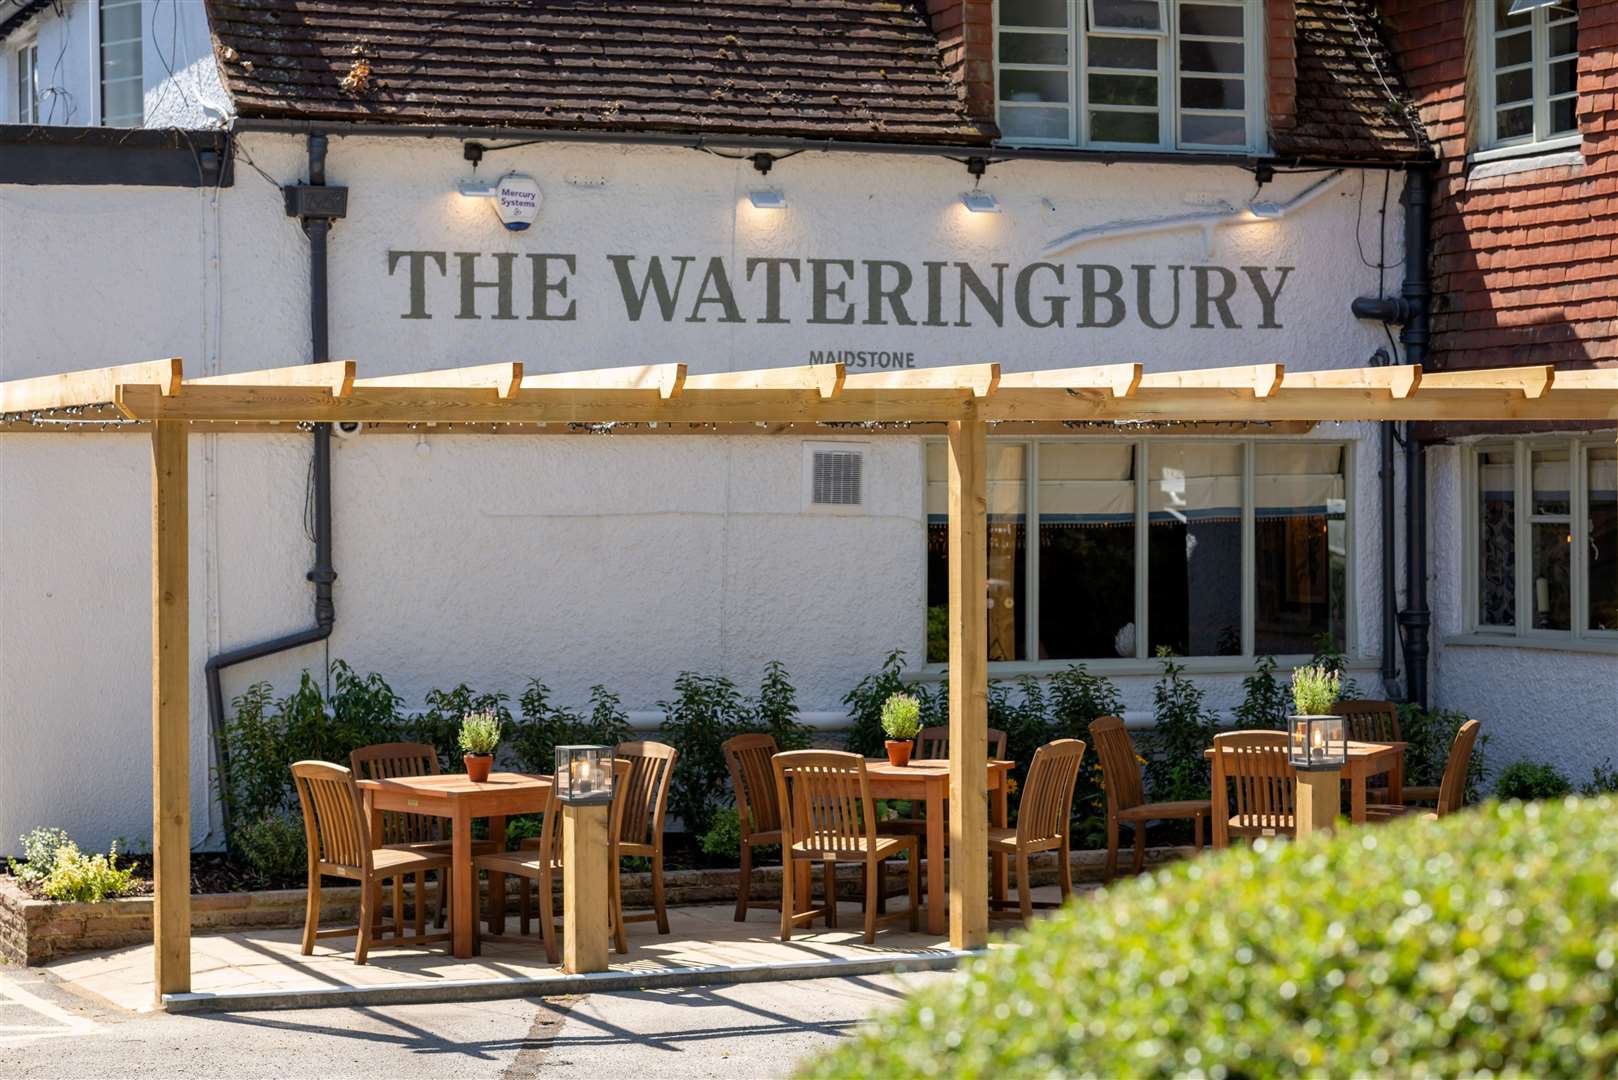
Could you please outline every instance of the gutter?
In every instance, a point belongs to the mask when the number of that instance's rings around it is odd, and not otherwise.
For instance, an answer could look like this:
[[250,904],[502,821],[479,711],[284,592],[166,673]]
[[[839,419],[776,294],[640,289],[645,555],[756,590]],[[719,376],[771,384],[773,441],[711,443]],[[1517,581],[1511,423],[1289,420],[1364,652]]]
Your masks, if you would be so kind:
[[[333,585],[337,576],[333,565],[331,493],[331,424],[313,425],[314,537],[315,564],[305,577],[315,585],[314,624],[306,629],[211,656],[205,664],[209,725],[221,796],[221,822],[228,848],[233,834],[229,779],[229,760],[220,672],[227,668],[329,639],[335,623]],[[289,185],[282,189],[287,215],[298,218],[310,242],[310,270],[311,363],[320,363],[329,359],[327,239],[333,222],[346,216],[347,187],[328,187],[325,180],[326,136],[312,132],[308,138],[309,182],[303,185]]]

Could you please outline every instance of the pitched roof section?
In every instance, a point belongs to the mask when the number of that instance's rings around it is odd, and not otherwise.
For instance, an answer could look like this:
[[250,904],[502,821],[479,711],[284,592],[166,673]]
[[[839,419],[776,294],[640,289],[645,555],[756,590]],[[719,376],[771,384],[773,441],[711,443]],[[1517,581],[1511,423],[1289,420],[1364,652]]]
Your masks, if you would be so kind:
[[1296,121],[1272,133],[1272,148],[1278,156],[1382,161],[1427,159],[1433,156],[1424,134],[1411,109],[1409,98],[1376,19],[1374,5],[1366,0],[1296,0]]
[[922,9],[910,0],[445,0],[405,3],[392,0],[207,0],[224,79],[242,116],[409,123],[756,135],[934,143],[982,143],[995,134],[993,128],[972,121],[941,65],[937,40]]

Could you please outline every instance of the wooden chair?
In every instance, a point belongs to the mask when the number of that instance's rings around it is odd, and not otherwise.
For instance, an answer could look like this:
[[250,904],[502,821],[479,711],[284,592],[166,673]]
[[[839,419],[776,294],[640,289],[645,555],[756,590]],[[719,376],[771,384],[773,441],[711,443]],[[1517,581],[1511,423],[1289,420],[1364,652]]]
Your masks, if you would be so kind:
[[[1425,811],[1427,817],[1435,820],[1460,810],[1464,805],[1468,771],[1480,724],[1477,720],[1467,720],[1457,731],[1452,741],[1441,782],[1437,789],[1435,810]],[[1423,808],[1407,804],[1372,804],[1367,807],[1367,819],[1377,821],[1422,812]]]
[[1090,724],[1089,731],[1101,764],[1106,801],[1108,854],[1105,869],[1105,880],[1110,882],[1116,874],[1121,824],[1129,824],[1133,831],[1133,873],[1140,874],[1144,867],[1147,822],[1155,820],[1192,820],[1194,824],[1194,842],[1199,849],[1203,843],[1204,820],[1213,813],[1210,800],[1188,800],[1149,803],[1144,800],[1141,768],[1131,737],[1120,717],[1101,717]]
[[[537,886],[540,928],[547,958],[552,964],[560,961],[554,900],[555,883],[563,869],[560,804],[555,801],[553,790],[544,812],[539,835],[525,839],[518,851],[488,853],[474,858],[474,871],[490,871],[516,876],[521,883],[519,898],[520,934],[525,937],[531,933],[532,905],[530,893]],[[627,953],[627,940],[623,925],[621,887],[617,839],[626,803],[622,797],[630,774],[631,762],[617,758],[614,763],[614,800],[609,811],[609,876],[609,925],[617,953]],[[487,916],[491,929],[497,919],[504,923],[505,913],[491,910]]]
[[[381,902],[381,882],[393,878],[397,898],[399,881],[406,875],[435,871],[446,878],[451,866],[450,855],[399,847],[373,848],[368,818],[360,792],[349,769],[324,761],[300,761],[291,766],[304,818],[308,859],[308,894],[301,954],[311,955],[317,938],[356,935],[355,964],[365,964]],[[322,874],[352,880],[360,883],[360,914],[357,928],[319,929]],[[401,911],[396,902],[394,913],[394,936],[402,944],[420,945],[449,940],[449,933],[423,933],[421,909],[418,904],[415,935],[403,937]]]
[[[1029,856],[1040,852],[1055,851],[1059,862],[1059,885],[1063,903],[1072,896],[1069,836],[1073,796],[1085,747],[1083,740],[1061,739],[1048,743],[1037,750],[1027,773],[1015,828],[990,827],[988,842],[990,853],[1003,852],[1015,859],[1018,895],[1017,909],[1025,922],[1031,920],[1033,909],[1059,907],[1060,903],[1032,901]],[[995,901],[992,906],[1010,908],[1010,901]]]
[[[350,752],[350,769],[357,779],[379,780],[411,776],[441,775],[438,753],[430,743],[396,742],[365,746]],[[437,815],[384,811],[381,816],[383,829],[381,836],[372,838],[377,847],[398,847],[433,854],[449,854],[452,849],[448,820]],[[449,881],[446,873],[437,876],[439,894],[435,922],[440,928],[444,925]],[[415,877],[417,933],[422,933],[422,905],[426,894],[423,874]],[[480,854],[495,850],[489,841],[473,841],[473,853]],[[396,912],[402,903],[402,882],[396,879],[393,901]]]
[[1295,835],[1295,773],[1288,762],[1287,733],[1278,731],[1258,730],[1221,733],[1214,737],[1214,751],[1225,780],[1235,787],[1235,814],[1230,813],[1230,800],[1225,790],[1214,791],[1214,847],[1225,848],[1231,836],[1250,838],[1271,835]]
[[[947,725],[923,727],[916,737],[915,758],[925,760],[939,760],[948,758],[949,729]],[[988,756],[992,759],[1004,759],[1007,745],[1007,733],[1001,729],[989,728],[987,732],[988,742]]]
[[666,808],[672,774],[679,753],[672,747],[653,740],[618,743],[614,753],[618,759],[627,759],[632,767],[625,789],[625,804],[622,810],[621,831],[615,832],[620,856],[641,856],[650,858],[654,910],[624,917],[627,922],[655,921],[660,934],[669,935],[664,884],[664,831]]
[[734,921],[745,921],[750,898],[753,855],[753,847],[778,846],[781,842],[781,813],[772,762],[779,746],[769,734],[756,733],[736,736],[726,741],[722,748],[734,792],[740,837],[740,874]]
[[[1403,742],[1399,724],[1397,704],[1391,701],[1364,699],[1345,699],[1334,704],[1330,711],[1345,718],[1346,736],[1351,741],[1374,742]],[[1437,787],[1422,786],[1413,788],[1404,788],[1404,802],[1433,801],[1437,796]],[[1386,803],[1388,790],[1385,784],[1368,788],[1367,796],[1371,802]],[[1402,780],[1403,760],[1399,766]]]
[[[778,754],[773,758],[778,804],[782,809],[783,881],[780,927],[782,941],[790,940],[794,924],[823,916],[829,928],[837,927],[835,865],[841,861],[863,865],[865,886],[864,943],[874,944],[877,922],[905,918],[911,931],[919,929],[919,842],[915,836],[881,836],[877,833],[874,806],[864,759],[856,754],[838,751],[802,750]],[[906,855],[910,903],[908,911],[880,917],[876,905],[884,860],[902,854]],[[794,894],[795,866],[804,862],[823,864],[824,908],[797,911]]]

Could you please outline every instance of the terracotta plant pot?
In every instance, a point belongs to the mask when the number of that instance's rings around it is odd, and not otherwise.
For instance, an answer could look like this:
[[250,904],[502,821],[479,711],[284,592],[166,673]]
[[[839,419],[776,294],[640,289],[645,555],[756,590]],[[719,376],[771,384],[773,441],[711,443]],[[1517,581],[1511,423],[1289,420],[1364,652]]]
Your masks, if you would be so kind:
[[885,745],[889,763],[896,767],[908,766],[914,747],[913,741],[905,740],[890,740],[885,740]]
[[477,755],[467,754],[462,757],[469,777],[473,782],[478,783],[486,782],[489,777],[493,762],[493,755]]

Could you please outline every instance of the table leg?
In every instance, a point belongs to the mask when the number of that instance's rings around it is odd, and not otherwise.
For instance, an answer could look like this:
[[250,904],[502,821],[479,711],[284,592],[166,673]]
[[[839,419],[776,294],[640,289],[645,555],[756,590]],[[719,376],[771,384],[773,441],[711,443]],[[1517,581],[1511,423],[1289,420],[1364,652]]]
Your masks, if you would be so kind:
[[1366,770],[1362,767],[1353,771],[1350,776],[1350,821],[1356,824],[1363,824],[1367,819],[1367,777]]
[[[991,856],[992,869],[991,888],[991,899],[998,904],[1005,901],[1008,890],[1008,864],[1006,855],[997,848]],[[991,795],[991,822],[994,827],[1005,828],[1008,822],[1009,774],[1001,773],[999,785]],[[1027,889],[1027,883],[1019,882],[1019,889]]]
[[1389,804],[1397,806],[1403,805],[1404,761],[1402,751],[1395,758],[1392,766],[1388,773]]
[[452,951],[455,958],[465,959],[473,956],[473,939],[474,921],[477,917],[475,885],[471,861],[471,819],[464,807],[456,805],[452,819]]
[[[1229,806],[1226,782],[1221,754],[1217,752],[1213,755],[1211,772],[1212,816],[1212,845],[1214,849],[1226,849],[1229,844]],[[1137,828],[1145,828],[1145,822],[1138,823]]]
[[[496,935],[504,934],[506,903],[505,884],[506,874],[489,872],[489,892],[490,914],[489,933]],[[506,820],[504,816],[492,816],[487,819],[488,823],[488,839],[493,842],[495,851],[503,851],[505,847],[505,830]]]
[[945,785],[929,782],[926,804],[926,850],[925,857],[927,865],[926,896],[927,927],[930,934],[941,935],[948,933],[947,908],[947,890],[945,878],[945,848],[946,811],[944,793]]

